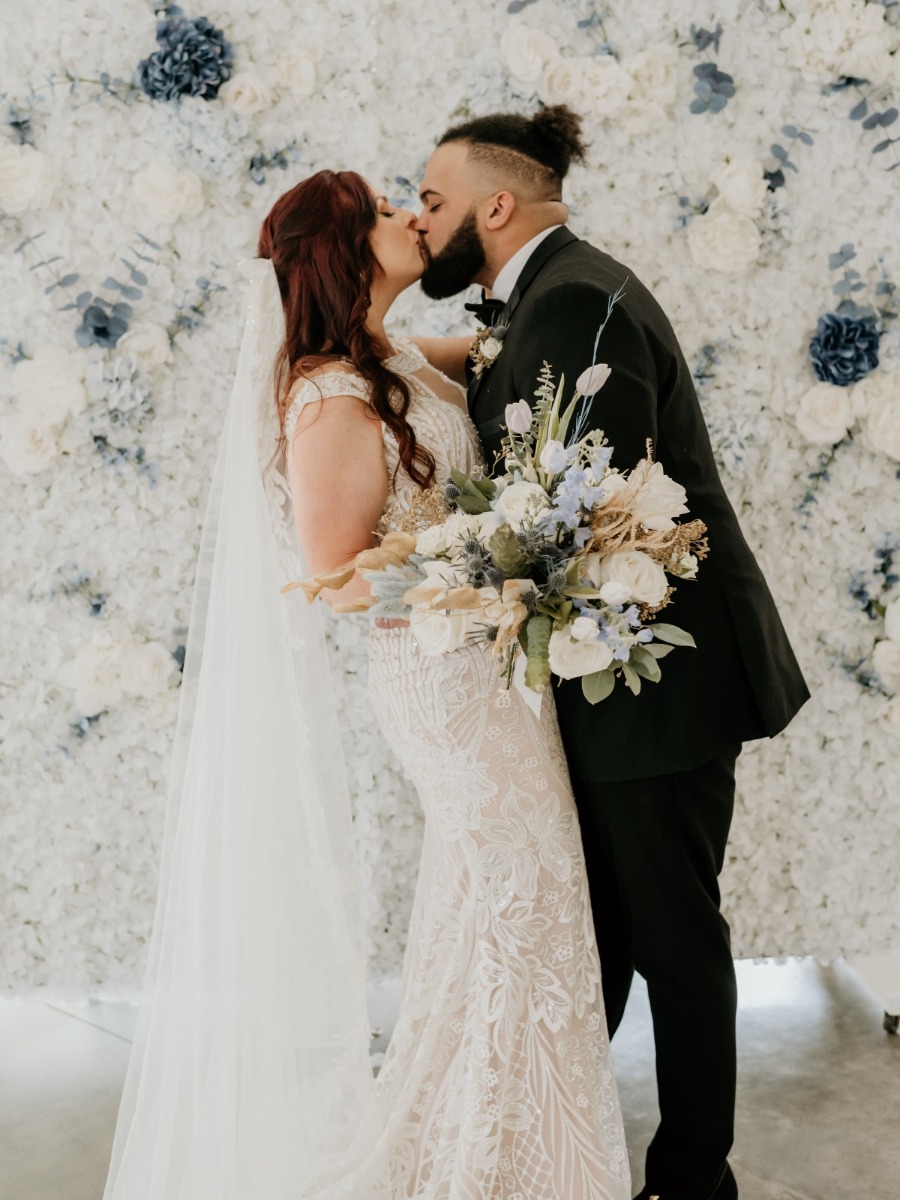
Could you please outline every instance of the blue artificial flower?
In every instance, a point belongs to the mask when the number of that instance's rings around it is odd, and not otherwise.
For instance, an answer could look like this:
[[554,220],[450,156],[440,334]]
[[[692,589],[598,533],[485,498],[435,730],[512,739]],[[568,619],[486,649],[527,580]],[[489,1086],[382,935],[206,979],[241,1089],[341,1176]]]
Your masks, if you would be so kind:
[[159,49],[138,65],[137,73],[139,86],[152,99],[164,101],[178,100],[183,95],[200,96],[207,100],[215,98],[221,85],[231,78],[235,51],[223,34],[204,17],[193,19],[185,17],[181,9],[172,6],[165,18],[158,23],[156,35]]
[[97,344],[106,348],[114,348],[119,339],[126,331],[128,327],[125,320],[112,314],[98,304],[91,304],[85,309],[81,324],[75,331],[75,337],[78,345],[84,348]]
[[818,380],[845,387],[862,379],[878,366],[879,333],[873,317],[840,316],[834,313],[829,313],[819,318],[817,329],[809,348],[811,362]]

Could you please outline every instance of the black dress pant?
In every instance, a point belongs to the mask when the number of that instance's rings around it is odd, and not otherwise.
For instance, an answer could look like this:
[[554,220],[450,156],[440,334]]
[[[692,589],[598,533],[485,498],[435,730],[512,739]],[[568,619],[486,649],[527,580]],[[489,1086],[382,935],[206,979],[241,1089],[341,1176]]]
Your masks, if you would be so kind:
[[603,992],[611,1036],[621,1022],[635,969],[646,979],[653,1021],[661,1122],[646,1155],[647,1190],[669,1200],[703,1200],[717,1192],[737,1195],[726,1160],[733,1141],[736,1074],[736,985],[728,925],[719,911],[720,893],[718,883],[733,813],[735,764],[740,746],[695,769],[673,775],[611,783],[572,780],[580,817],[603,979]]

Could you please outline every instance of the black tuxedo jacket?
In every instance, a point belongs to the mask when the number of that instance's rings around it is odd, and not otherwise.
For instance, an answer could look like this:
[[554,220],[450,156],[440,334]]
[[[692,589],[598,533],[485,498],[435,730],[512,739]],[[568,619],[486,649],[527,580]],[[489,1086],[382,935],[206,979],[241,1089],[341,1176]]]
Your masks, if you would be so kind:
[[612,376],[593,400],[589,425],[603,429],[614,451],[612,463],[624,471],[644,457],[646,438],[652,438],[655,459],[686,489],[691,516],[707,523],[710,551],[695,581],[681,581],[663,619],[690,631],[698,649],[678,647],[662,663],[661,683],[644,682],[637,698],[619,680],[611,696],[593,707],[583,698],[580,680],[555,681],[555,696],[571,772],[586,781],[615,781],[691,770],[739,743],[779,733],[810,696],[771,595],[722,486],[690,372],[666,315],[632,271],[562,227],[548,235],[529,258],[501,318],[510,322],[499,357],[469,388],[469,407],[491,465],[498,460],[505,406],[524,397],[532,404],[543,360],[550,362],[557,382],[563,373],[568,398],[580,373],[590,365],[596,332],[606,315],[609,295],[628,280],[601,339],[596,357],[612,367]]

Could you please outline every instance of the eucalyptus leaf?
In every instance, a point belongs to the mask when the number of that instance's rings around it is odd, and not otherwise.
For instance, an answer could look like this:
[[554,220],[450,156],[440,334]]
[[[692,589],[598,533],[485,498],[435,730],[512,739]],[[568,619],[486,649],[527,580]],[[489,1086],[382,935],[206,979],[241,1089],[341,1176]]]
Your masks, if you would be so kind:
[[661,623],[653,623],[651,628],[655,638],[660,641],[676,646],[696,647],[695,640],[691,634],[673,625]]
[[849,116],[852,121],[857,121],[862,119],[868,111],[868,101],[864,98],[858,102],[850,112]]
[[600,672],[596,672],[582,677],[582,691],[589,703],[593,705],[598,703],[607,698],[613,691],[615,684],[615,674],[611,669]]
[[665,657],[676,648],[672,645],[667,644],[647,643],[642,648],[644,652],[656,659],[660,659]]
[[636,672],[643,678],[651,682],[659,682],[661,678],[661,670],[655,659],[651,656],[644,656],[642,649],[638,648],[632,652],[630,662]]
[[622,667],[625,684],[629,689],[636,696],[640,694],[641,686],[641,679],[633,667],[628,663],[623,663]]
[[526,624],[527,652],[527,660],[525,672],[525,684],[539,693],[550,683],[549,642],[552,630],[552,623],[549,617],[540,615],[530,617]]

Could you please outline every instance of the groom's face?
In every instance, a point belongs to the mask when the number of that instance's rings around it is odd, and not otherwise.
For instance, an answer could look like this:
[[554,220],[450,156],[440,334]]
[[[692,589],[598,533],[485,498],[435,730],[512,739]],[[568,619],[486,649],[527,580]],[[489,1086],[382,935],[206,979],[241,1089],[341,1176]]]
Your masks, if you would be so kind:
[[423,207],[416,225],[426,260],[426,267],[421,279],[422,288],[429,297],[439,299],[459,293],[469,286],[484,268],[486,259],[484,246],[478,223],[477,196],[467,161],[468,153],[464,142],[451,142],[436,149],[429,160],[420,190],[420,197]]

